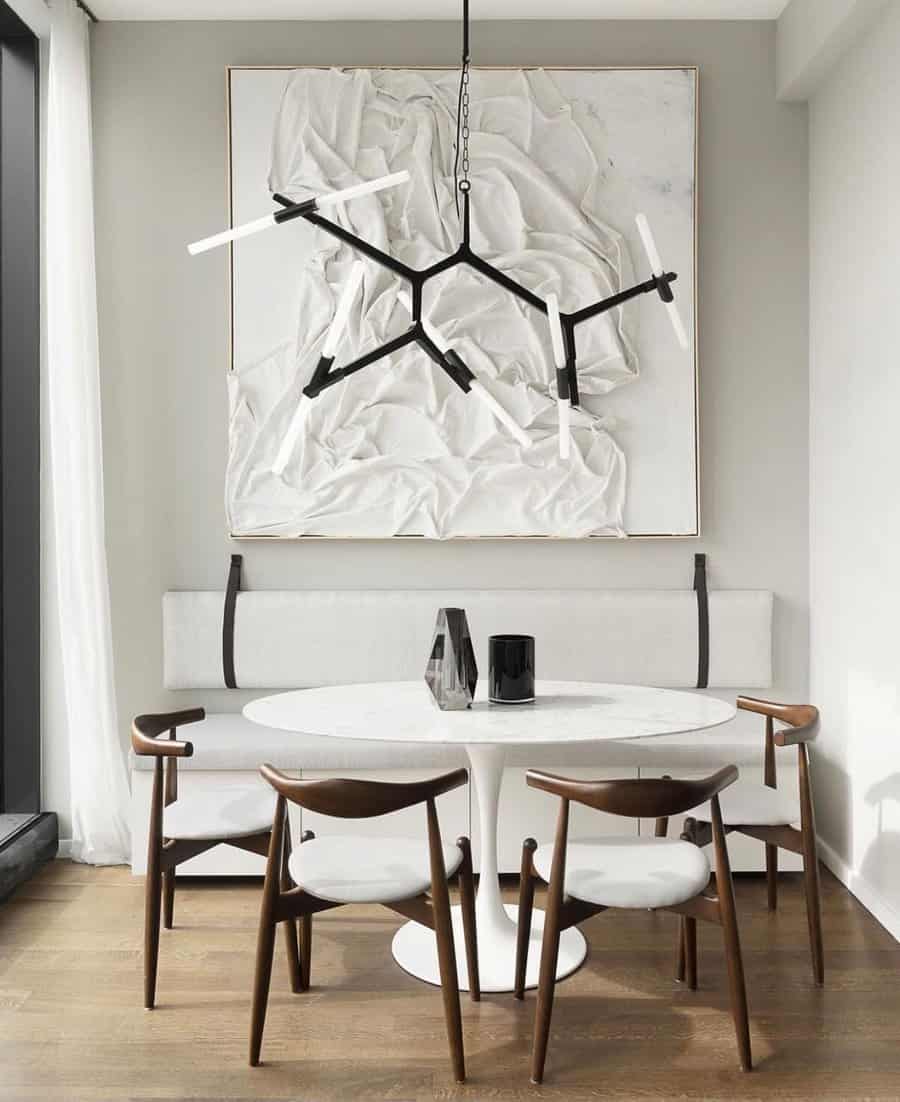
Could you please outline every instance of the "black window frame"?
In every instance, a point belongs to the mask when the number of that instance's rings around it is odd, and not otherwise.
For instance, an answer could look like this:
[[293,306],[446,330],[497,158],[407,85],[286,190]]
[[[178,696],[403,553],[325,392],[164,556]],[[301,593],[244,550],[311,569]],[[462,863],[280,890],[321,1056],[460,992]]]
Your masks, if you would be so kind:
[[37,814],[41,809],[40,700],[40,315],[40,56],[38,39],[4,1],[0,0],[0,814]]

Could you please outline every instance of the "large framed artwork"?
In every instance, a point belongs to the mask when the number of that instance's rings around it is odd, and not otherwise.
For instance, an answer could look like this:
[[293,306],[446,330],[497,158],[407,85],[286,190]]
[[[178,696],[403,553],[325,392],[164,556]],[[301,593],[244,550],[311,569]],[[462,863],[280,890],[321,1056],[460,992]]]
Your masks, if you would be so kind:
[[[332,386],[313,402],[287,466],[276,475],[273,463],[316,364],[351,264],[364,258],[362,283],[335,356],[335,368],[405,331],[410,322],[405,280],[301,218],[233,244],[230,267],[231,321],[226,509],[233,537],[433,538],[697,536],[699,529],[696,327],[696,222],[697,70],[689,67],[624,69],[472,69],[470,84],[471,238],[473,249],[536,295],[556,294],[563,312],[575,311],[651,276],[634,217],[646,213],[668,269],[677,272],[676,302],[689,338],[688,350],[678,347],[656,293],[642,295],[577,327],[579,406],[571,411],[571,453],[559,457],[555,374],[548,318],[469,267],[458,266],[425,284],[423,312],[527,433],[529,445],[503,429],[486,406],[466,395],[413,344]],[[418,270],[455,251],[461,236],[453,177],[459,73],[435,68],[232,68],[227,71],[231,225],[249,221],[274,210],[272,192],[297,200],[407,168],[408,183],[329,208],[327,217]]]

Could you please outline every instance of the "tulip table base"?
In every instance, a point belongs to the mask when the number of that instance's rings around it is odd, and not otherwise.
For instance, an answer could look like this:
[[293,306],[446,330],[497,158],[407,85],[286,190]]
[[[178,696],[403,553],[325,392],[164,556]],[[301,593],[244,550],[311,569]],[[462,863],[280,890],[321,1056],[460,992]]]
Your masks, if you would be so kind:
[[[514,988],[517,906],[508,904],[501,915],[496,915],[489,929],[482,922],[478,927],[478,939],[480,982],[482,992],[511,992]],[[404,971],[431,984],[440,985],[440,979],[435,936],[428,928],[412,921],[405,924],[395,935],[392,945],[393,957]],[[586,958],[587,948],[584,936],[574,926],[561,934],[556,977],[561,979],[576,971]],[[535,907],[532,916],[532,928],[526,973],[526,988],[537,988],[539,972],[544,913]],[[454,905],[452,912],[460,990],[469,989],[461,909]]]
[[[514,987],[518,907],[502,904],[498,871],[497,835],[499,798],[505,757],[504,747],[481,744],[466,747],[479,805],[479,819],[481,844],[479,885],[476,902],[476,919],[481,991],[486,992],[511,992]],[[403,926],[394,937],[392,948],[394,959],[408,973],[432,984],[440,984],[437,950],[433,931],[412,920]],[[556,979],[570,975],[581,965],[587,954],[586,940],[576,928],[570,928],[561,934]],[[525,987],[536,988],[539,972],[544,913],[535,907],[533,911]],[[453,907],[453,924],[460,989],[469,990],[461,909]]]

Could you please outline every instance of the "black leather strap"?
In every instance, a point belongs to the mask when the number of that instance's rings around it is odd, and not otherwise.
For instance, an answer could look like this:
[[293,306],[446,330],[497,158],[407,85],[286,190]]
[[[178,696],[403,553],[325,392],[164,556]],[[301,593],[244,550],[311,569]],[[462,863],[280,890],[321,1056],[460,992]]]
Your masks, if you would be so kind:
[[241,584],[242,555],[234,554],[231,559],[224,604],[223,617],[222,651],[223,657],[223,668],[225,685],[229,688],[237,688],[234,661],[234,632],[236,600]]
[[698,662],[697,687],[704,688],[708,687],[709,665],[709,621],[706,564],[706,555],[702,553],[696,553],[694,561],[694,574],[693,587],[697,597],[698,619]]

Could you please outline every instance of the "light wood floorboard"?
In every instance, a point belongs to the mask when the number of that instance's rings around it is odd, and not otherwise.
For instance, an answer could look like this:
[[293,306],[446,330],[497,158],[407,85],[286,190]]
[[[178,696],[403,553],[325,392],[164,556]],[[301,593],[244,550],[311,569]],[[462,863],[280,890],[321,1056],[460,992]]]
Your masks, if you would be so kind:
[[261,1068],[250,1069],[245,1061],[260,882],[184,880],[177,891],[174,931],[162,931],[157,1010],[141,1009],[142,880],[122,868],[93,869],[58,860],[0,906],[0,1099],[300,1099],[321,1102],[462,1098],[479,1100],[686,1099],[900,1099],[900,947],[830,875],[823,876],[827,987],[812,986],[800,877],[782,875],[779,914],[768,915],[763,878],[738,878],[737,888],[756,1070],[748,1075],[738,1071],[719,929],[699,926],[699,991],[689,992],[673,982],[676,918],[647,912],[602,914],[583,926],[591,947],[588,962],[573,978],[559,985],[544,1087],[531,1087],[527,1075],[535,997],[485,996],[481,1004],[462,1003],[469,1082],[461,1088],[452,1084],[439,992],[405,975],[390,958],[390,940],[401,919],[379,908],[347,908],[316,918],[311,992],[291,995],[279,936]]

